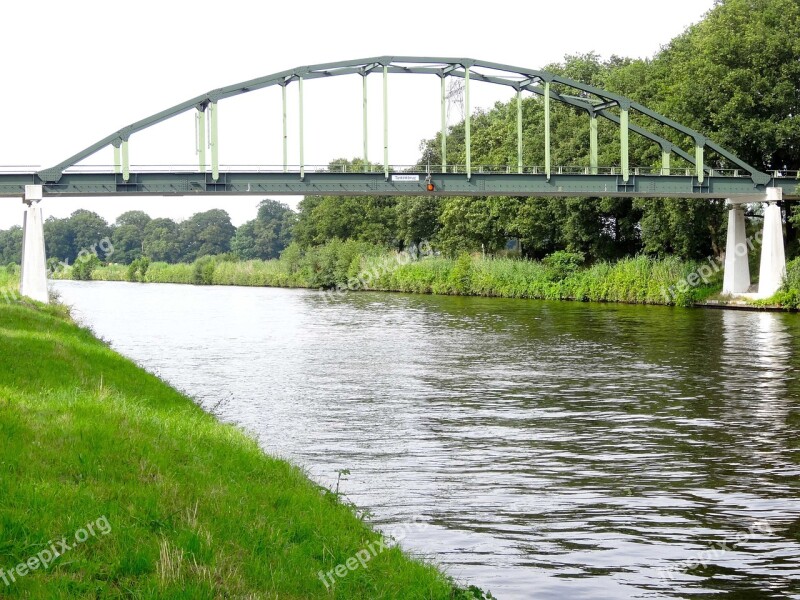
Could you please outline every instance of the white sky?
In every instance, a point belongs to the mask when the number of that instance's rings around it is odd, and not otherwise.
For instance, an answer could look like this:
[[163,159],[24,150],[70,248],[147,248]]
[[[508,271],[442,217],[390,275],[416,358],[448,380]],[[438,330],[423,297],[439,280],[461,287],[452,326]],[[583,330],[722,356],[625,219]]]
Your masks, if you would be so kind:
[[[563,0],[559,2],[509,1],[501,5],[410,0],[392,4],[373,2],[298,2],[138,0],[134,2],[5,0],[0,7],[0,19],[6,26],[0,36],[0,54],[3,58],[0,103],[0,165],[48,167],[137,120],[212,89],[304,65],[382,55],[414,55],[468,57],[531,68],[562,60],[564,55],[594,51],[604,56],[648,57],[710,9],[714,0],[672,0],[667,4],[650,0]],[[305,82],[305,163],[324,164],[335,158],[361,155],[361,78],[357,75]],[[275,165],[282,163],[280,89],[274,87],[219,102],[220,163]],[[433,136],[439,127],[438,77],[396,75],[389,78],[390,130],[389,134],[390,164],[401,165],[416,162],[421,139]],[[183,220],[201,209],[225,208],[236,226],[254,217],[259,197],[246,197],[210,197],[44,199],[42,206],[45,216],[65,217],[78,208],[93,210],[112,223],[120,213],[138,208],[153,216]],[[191,112],[130,137],[131,164],[196,164],[193,116]],[[382,163],[381,76],[369,77],[370,123],[370,160]],[[488,107],[511,96],[511,90],[473,82],[472,107]],[[289,163],[297,163],[297,84],[289,86]],[[22,222],[22,206],[20,200],[0,198],[0,230]],[[85,164],[112,164],[110,148],[86,160]],[[275,197],[295,207],[299,197]]]

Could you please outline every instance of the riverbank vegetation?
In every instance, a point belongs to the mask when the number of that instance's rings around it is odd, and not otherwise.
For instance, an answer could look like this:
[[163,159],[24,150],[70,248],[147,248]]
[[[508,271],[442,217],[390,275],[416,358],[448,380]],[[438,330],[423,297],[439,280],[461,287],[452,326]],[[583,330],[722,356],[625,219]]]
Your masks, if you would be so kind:
[[[53,270],[96,257],[103,263],[119,263],[94,272],[96,264],[67,271],[76,278],[125,278],[129,280],[331,287],[346,284],[347,278],[331,280],[326,261],[343,262],[356,271],[391,254],[426,243],[438,258],[400,269],[379,280],[380,289],[420,289],[438,293],[474,293],[536,297],[598,298],[657,302],[662,287],[675,285],[702,265],[723,263],[728,210],[722,200],[666,198],[364,197],[313,196],[302,199],[296,211],[269,198],[259,205],[255,219],[235,228],[224,210],[201,212],[180,223],[134,211],[122,214],[112,226],[88,211],[78,211],[67,219],[48,219],[44,228]],[[567,55],[563,62],[544,66],[546,70],[624,95],[702,132],[762,171],[800,169],[800,129],[797,124],[800,65],[800,6],[795,0],[719,0],[706,16],[648,59],[602,58],[594,54]],[[471,114],[473,165],[517,165],[516,98]],[[589,121],[584,113],[556,102],[551,109],[552,164],[585,168],[589,166]],[[522,96],[523,158],[526,165],[544,164],[544,107],[538,96]],[[619,167],[619,132],[615,124],[599,120],[599,164]],[[635,134],[630,141],[630,164],[646,168],[662,168],[661,147]],[[446,160],[449,165],[463,165],[466,156],[464,119],[448,127]],[[782,201],[788,258],[800,255],[796,230],[800,225],[798,206]],[[440,133],[422,141],[417,169],[442,164]],[[542,265],[565,254],[582,257],[569,277],[555,281]],[[691,151],[694,142],[637,114],[631,122],[645,126],[678,147]],[[0,264],[19,260],[20,230],[0,231]],[[447,283],[448,274],[465,253],[474,257],[469,265],[477,284],[455,286]],[[719,277],[705,277],[677,299],[682,304],[720,290]],[[634,268],[652,274],[634,290],[618,286],[619,277]],[[762,225],[761,204],[748,207],[747,233],[753,237]],[[358,170],[366,166],[361,159],[331,161],[330,170]],[[730,167],[725,158],[708,150],[705,161],[716,170]],[[777,300],[791,305],[792,280]],[[348,252],[357,246],[362,260],[354,267]],[[677,171],[691,166],[675,156],[670,167]],[[757,273],[757,246],[751,256],[754,278]],[[341,244],[352,244],[335,260]]]
[[[234,427],[221,424],[186,397],[102,344],[87,330],[75,325],[62,305],[42,305],[12,298],[19,278],[0,267],[0,379],[0,464],[0,594],[4,598],[62,598],[117,597],[206,599],[219,598],[478,598],[482,592],[460,590],[434,567],[410,558],[394,546],[371,557],[365,568],[347,568],[328,591],[318,573],[337,568],[382,537],[363,522],[339,496],[310,482],[299,468],[265,455],[255,441]],[[47,567],[18,567],[48,550],[64,535],[71,548]],[[100,523],[102,528],[82,541],[74,535],[91,523]]]
[[[152,263],[142,277],[139,271],[133,279],[128,269],[120,265],[101,266],[93,269],[93,280],[192,284],[320,288],[334,290],[365,290],[520,298],[555,299],[656,304],[690,305],[714,295],[721,287],[721,271],[713,272],[697,285],[682,284],[707,263],[680,260],[673,257],[658,259],[642,256],[584,266],[584,256],[578,253],[557,252],[540,261],[511,258],[471,256],[464,253],[455,258],[433,255],[425,256],[393,252],[366,243],[334,241],[302,251],[298,246],[290,246],[280,259],[239,261],[229,256],[205,257],[192,264]],[[58,278],[72,278],[70,270],[55,273]]]

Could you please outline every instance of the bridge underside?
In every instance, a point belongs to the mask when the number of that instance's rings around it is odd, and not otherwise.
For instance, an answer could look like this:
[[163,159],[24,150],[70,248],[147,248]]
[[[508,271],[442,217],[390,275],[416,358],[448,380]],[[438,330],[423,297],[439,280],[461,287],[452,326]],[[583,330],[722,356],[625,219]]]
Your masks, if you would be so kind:
[[775,178],[765,185],[757,185],[748,177],[706,177],[701,184],[694,175],[631,175],[626,183],[620,175],[552,174],[549,178],[543,174],[473,173],[470,178],[458,173],[434,173],[430,179],[435,191],[427,191],[426,172],[390,174],[388,180],[383,173],[348,173],[308,172],[301,178],[297,172],[221,172],[215,181],[210,174],[191,172],[155,172],[131,173],[126,181],[119,173],[66,173],[56,183],[43,183],[35,173],[0,174],[0,197],[24,197],[25,185],[43,185],[44,195],[50,197],[162,195],[292,195],[401,196],[428,195],[451,196],[486,196],[641,197],[726,198],[744,200],[763,198],[768,187],[782,188],[784,199],[797,200],[800,181],[794,178]]

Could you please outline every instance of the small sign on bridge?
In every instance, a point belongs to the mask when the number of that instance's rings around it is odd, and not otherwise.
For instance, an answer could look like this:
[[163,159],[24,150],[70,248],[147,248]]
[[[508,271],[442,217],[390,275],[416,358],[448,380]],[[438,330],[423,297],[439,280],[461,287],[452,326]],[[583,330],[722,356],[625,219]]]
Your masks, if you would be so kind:
[[391,174],[391,182],[420,182],[420,177],[417,173],[416,175],[412,174]]

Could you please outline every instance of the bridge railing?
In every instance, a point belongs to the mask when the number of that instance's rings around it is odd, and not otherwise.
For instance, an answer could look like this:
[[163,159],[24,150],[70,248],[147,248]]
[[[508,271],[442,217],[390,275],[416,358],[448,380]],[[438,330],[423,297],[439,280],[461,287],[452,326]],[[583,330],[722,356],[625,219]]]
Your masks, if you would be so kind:
[[[384,167],[379,165],[287,165],[223,164],[219,166],[219,172],[261,173],[384,173]],[[545,175],[547,171],[544,165],[523,165],[490,164],[472,166],[471,172],[479,174],[510,174]],[[390,173],[442,174],[466,174],[468,170],[466,164],[424,165],[393,165],[388,168]],[[594,168],[582,165],[551,166],[550,175],[594,175],[623,176],[623,169],[618,166],[600,166]],[[694,167],[679,168],[641,167],[628,168],[628,176],[669,176],[692,177],[696,174]],[[157,165],[152,163],[130,166],[131,173],[198,173],[197,165],[181,164]],[[77,165],[67,169],[64,173],[115,173],[115,165]],[[710,169],[706,176],[710,177],[743,178],[750,177],[750,173],[740,169]],[[0,166],[0,173],[18,173],[35,171],[35,167],[17,166]],[[800,178],[800,172],[782,170],[771,172],[772,176],[778,178]]]
[[792,170],[775,170],[768,173],[775,178],[787,178],[800,179],[800,171]]
[[40,165],[0,165],[0,173],[7,174],[23,174],[30,173],[36,171],[41,168]]

